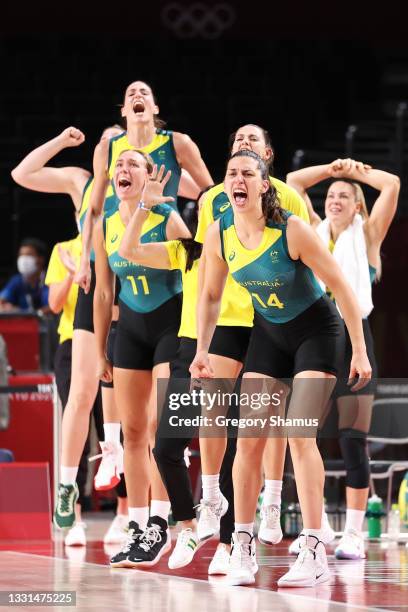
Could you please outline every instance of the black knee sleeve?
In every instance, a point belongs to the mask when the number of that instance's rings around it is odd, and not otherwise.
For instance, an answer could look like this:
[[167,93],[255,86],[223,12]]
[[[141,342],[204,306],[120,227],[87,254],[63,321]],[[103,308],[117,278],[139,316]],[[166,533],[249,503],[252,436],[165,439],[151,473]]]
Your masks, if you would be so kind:
[[185,465],[184,456],[184,450],[188,444],[184,444],[184,439],[180,441],[176,439],[156,439],[155,447],[152,450],[153,455],[160,470],[160,465]]
[[357,489],[367,488],[369,485],[369,477],[370,473],[367,446],[367,434],[358,430],[348,429],[344,429],[339,431],[340,435],[339,442],[346,470],[346,486]]

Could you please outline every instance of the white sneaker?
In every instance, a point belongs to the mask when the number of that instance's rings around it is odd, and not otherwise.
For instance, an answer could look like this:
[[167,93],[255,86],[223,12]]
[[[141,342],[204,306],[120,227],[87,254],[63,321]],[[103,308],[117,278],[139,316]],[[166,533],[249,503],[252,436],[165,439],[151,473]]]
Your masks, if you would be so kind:
[[116,515],[113,520],[108,530],[104,536],[103,540],[104,544],[120,544],[124,543],[127,539],[127,532],[129,521],[128,516],[124,515]]
[[240,531],[232,534],[232,547],[227,578],[228,585],[242,585],[253,584],[255,581],[255,575],[259,569],[256,560],[256,549],[254,536],[247,532]]
[[349,528],[343,535],[339,542],[339,543],[335,550],[335,557],[338,559],[347,559],[352,560],[365,559],[364,540],[362,534]]
[[95,476],[94,481],[95,490],[109,490],[116,486],[120,480],[120,474],[123,473],[123,448],[121,444],[117,444],[113,442],[100,442],[102,453],[89,458],[89,462],[98,458],[102,458],[98,471]]
[[86,546],[86,536],[85,531],[86,527],[85,523],[81,522],[76,522],[74,526],[69,530],[66,536],[64,541],[66,546]]
[[286,574],[279,579],[277,583],[279,587],[313,587],[319,584],[329,581],[331,576],[328,566],[324,543],[314,536],[301,534],[299,537],[301,545],[300,552],[295,562]]
[[197,533],[199,540],[206,540],[219,533],[221,517],[227,512],[229,504],[226,498],[220,492],[220,499],[218,503],[209,503],[202,498],[198,507],[200,513],[197,525]]
[[280,521],[280,517],[281,515],[279,506],[274,505],[262,505],[260,511],[261,521],[258,533],[258,540],[262,543],[268,545],[278,544],[282,540],[283,536]]
[[[322,522],[322,529],[321,540],[325,545],[330,544],[334,540],[336,536],[335,532],[330,525],[327,514],[325,512]],[[299,536],[291,543],[288,550],[289,554],[294,555],[298,555],[300,552],[300,541]]]
[[186,566],[193,560],[195,553],[200,547],[203,544],[199,542],[197,534],[190,528],[187,528],[179,532],[176,544],[168,560],[168,567],[171,569],[178,569]]
[[225,544],[220,544],[217,548],[209,566],[208,571],[208,575],[226,575],[228,574],[230,558],[230,553],[227,548]]

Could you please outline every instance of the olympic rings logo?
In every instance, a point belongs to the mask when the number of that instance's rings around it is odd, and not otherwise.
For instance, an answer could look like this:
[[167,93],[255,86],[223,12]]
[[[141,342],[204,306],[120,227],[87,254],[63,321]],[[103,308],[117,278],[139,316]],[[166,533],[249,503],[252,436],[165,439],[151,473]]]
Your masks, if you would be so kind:
[[224,3],[219,3],[211,7],[207,6],[200,2],[193,3],[186,8],[175,2],[169,4],[163,8],[161,16],[164,26],[170,29],[180,38],[188,39],[199,37],[206,39],[215,39],[220,37],[223,32],[232,26],[236,18],[236,14],[234,9],[230,4]]

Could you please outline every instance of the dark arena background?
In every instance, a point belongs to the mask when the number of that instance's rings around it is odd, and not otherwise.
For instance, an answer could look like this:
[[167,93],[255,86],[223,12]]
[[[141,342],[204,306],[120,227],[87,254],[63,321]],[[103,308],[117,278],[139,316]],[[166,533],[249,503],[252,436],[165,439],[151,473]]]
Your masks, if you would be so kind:
[[[274,176],[284,181],[290,171],[347,157],[397,175],[402,181],[397,212],[381,249],[382,279],[373,286],[374,310],[370,317],[378,365],[378,376],[384,385],[391,384],[393,397],[403,401],[404,416],[400,443],[392,448],[382,444],[378,458],[389,463],[408,461],[408,312],[406,303],[408,270],[408,47],[403,3],[366,3],[222,1],[122,2],[108,4],[39,2],[22,5],[10,2],[2,5],[0,27],[0,206],[1,214],[0,287],[16,272],[16,258],[21,241],[28,236],[44,240],[50,253],[55,243],[75,238],[76,230],[71,199],[66,195],[37,193],[18,186],[11,177],[11,170],[36,147],[73,125],[87,137],[81,146],[64,150],[50,163],[60,166],[78,166],[92,171],[92,154],[104,128],[121,121],[120,109],[127,84],[140,79],[152,86],[168,129],[189,134],[197,144],[216,185],[224,179],[229,135],[247,122],[267,128],[275,151]],[[43,503],[37,489],[32,494],[33,508],[26,506],[19,488],[0,463],[0,605],[21,605],[23,600],[6,599],[6,592],[76,591],[76,610],[221,610],[257,612],[262,610],[404,610],[408,608],[408,514],[402,522],[399,543],[383,537],[369,542],[365,561],[335,561],[331,547],[327,556],[335,577],[333,584],[313,588],[285,589],[277,596],[276,580],[289,566],[288,546],[301,524],[293,478],[284,483],[284,498],[294,523],[285,523],[285,539],[273,548],[258,544],[259,570],[254,588],[207,584],[207,567],[215,547],[212,540],[184,570],[169,571],[166,557],[150,572],[108,569],[109,552],[100,541],[115,504],[114,494],[88,491],[86,508],[89,512],[88,546],[68,550],[61,535],[46,536],[37,528],[40,514],[47,516],[51,502]],[[31,447],[29,430],[48,449],[44,456],[14,451],[15,467],[47,464],[51,476],[57,462],[56,450],[58,433],[48,389],[37,388],[38,383],[49,385],[55,341],[42,337],[56,329],[41,330],[41,359],[43,371],[26,380],[13,366],[0,382],[4,398],[8,385],[22,385],[19,393],[10,394],[10,422],[17,421],[16,410],[24,410],[25,424],[11,432],[0,431],[0,448]],[[345,502],[338,440],[322,440],[321,448],[333,462],[325,493],[338,533],[344,525]],[[317,212],[323,214],[327,182],[310,191]],[[407,465],[394,476],[391,497],[396,503]],[[23,521],[32,522],[35,536],[13,537]],[[199,451],[194,445],[191,470],[194,483],[200,473]],[[43,433],[29,419],[43,419],[42,407],[51,411]],[[387,479],[375,481],[386,512]],[[369,211],[377,192],[364,185]],[[38,397],[33,410],[22,407],[34,393]],[[37,482],[42,486],[40,473],[20,477]],[[25,342],[25,336],[14,331],[13,342]],[[382,517],[383,535],[387,533],[386,516]]]

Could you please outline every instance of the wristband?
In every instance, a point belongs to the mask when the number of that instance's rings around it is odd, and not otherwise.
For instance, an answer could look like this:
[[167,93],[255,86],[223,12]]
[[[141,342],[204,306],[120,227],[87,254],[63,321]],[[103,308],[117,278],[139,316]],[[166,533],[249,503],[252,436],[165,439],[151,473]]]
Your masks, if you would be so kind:
[[146,207],[143,201],[140,201],[138,205],[138,208],[145,211],[150,212],[150,208]]

